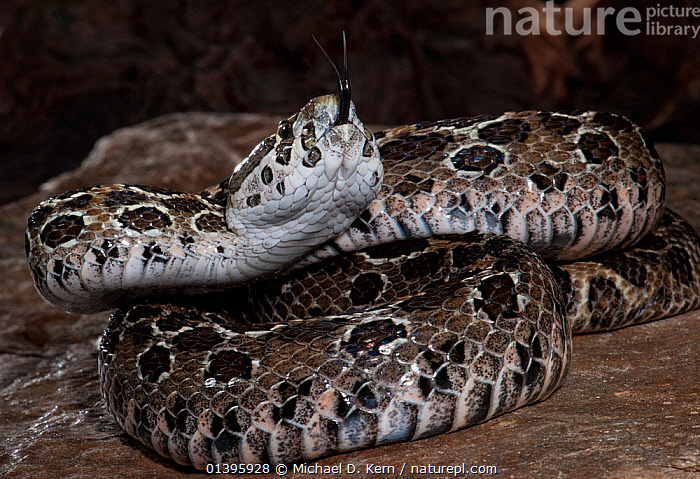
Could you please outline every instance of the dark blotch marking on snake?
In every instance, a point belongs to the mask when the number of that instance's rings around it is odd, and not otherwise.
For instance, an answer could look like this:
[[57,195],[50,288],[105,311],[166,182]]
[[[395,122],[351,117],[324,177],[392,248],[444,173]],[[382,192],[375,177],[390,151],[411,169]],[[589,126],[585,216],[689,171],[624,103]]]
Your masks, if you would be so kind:
[[59,284],[63,284],[64,264],[63,260],[59,259],[56,259],[53,266],[52,271],[56,278],[59,283]]
[[252,360],[246,355],[233,350],[223,350],[211,355],[210,360],[205,373],[205,379],[212,378],[216,379],[219,383],[228,383],[229,380],[238,378],[243,379],[250,379],[252,370]]
[[623,299],[622,294],[613,281],[606,278],[596,277],[589,282],[589,293],[588,297],[589,307],[589,311],[596,312],[600,318],[600,325],[603,327],[609,327],[612,320],[616,317],[616,313],[622,305]]
[[598,258],[595,262],[614,271],[635,287],[640,287],[645,284],[647,277],[647,270],[643,263],[631,256],[627,255],[607,255]]
[[159,345],[154,345],[142,354],[140,356],[138,360],[137,365],[142,376],[150,383],[157,383],[162,373],[170,372],[170,351],[169,349]]
[[[668,244],[665,239],[657,235],[650,233],[644,237],[641,241],[637,243],[637,248],[640,249],[655,251],[660,251],[667,247]],[[665,219],[666,215],[662,218]]]
[[518,364],[523,371],[526,371],[528,368],[530,360],[530,356],[527,348],[519,342],[515,342],[515,353],[517,357]]
[[194,350],[197,351],[211,351],[216,346],[224,342],[224,338],[215,331],[211,325],[201,325],[192,329],[183,331],[173,337],[172,345],[173,350],[177,352]]
[[61,205],[63,208],[70,209],[79,209],[83,208],[89,204],[94,198],[92,194],[86,193],[82,193],[67,200]]
[[418,185],[420,191],[430,194],[432,192],[434,184],[435,184],[435,180],[431,178],[427,178],[424,180],[419,182]]
[[[532,360],[525,374],[525,384],[529,386],[532,385],[539,384],[543,382],[545,373],[540,362]],[[533,358],[538,357],[533,352]],[[533,346],[534,349],[534,343]]]
[[530,176],[529,178],[535,185],[540,191],[545,191],[549,189],[554,186],[554,178],[553,178],[537,173]]
[[195,225],[198,230],[204,232],[218,232],[226,230],[227,227],[226,222],[223,216],[211,213],[201,213],[195,221]]
[[47,218],[55,213],[54,207],[50,206],[40,206],[33,211],[30,216],[28,222],[28,229],[34,229],[40,224],[44,223]]
[[406,329],[404,325],[398,325],[389,319],[381,319],[367,322],[360,324],[353,328],[348,339],[341,341],[341,347],[356,357],[361,354],[365,355],[374,356],[378,355],[380,347],[393,341],[399,338],[405,338],[407,334]]
[[83,216],[75,215],[64,215],[59,216],[48,222],[40,232],[40,239],[48,246],[53,248],[77,238],[83,230],[85,225]]
[[74,190],[65,192],[58,195],[53,198],[55,200],[65,200],[80,193],[92,193],[93,190],[101,188],[99,187],[84,187]]
[[570,134],[575,131],[577,131],[581,124],[579,120],[558,114],[541,113],[543,118],[541,122],[542,126],[557,136],[562,136]]
[[611,132],[616,134],[627,133],[634,131],[634,126],[629,120],[619,115],[606,112],[599,112],[594,115],[592,122],[600,125],[612,131]]
[[94,247],[90,249],[95,258],[95,262],[100,265],[104,265],[106,262],[107,258],[104,251],[98,248]]
[[565,172],[561,172],[554,176],[554,185],[556,189],[562,192],[563,192],[567,183],[569,179],[569,175]]
[[174,211],[181,212],[188,216],[193,216],[201,212],[211,209],[207,204],[190,196],[175,196],[163,200],[163,204]]
[[426,134],[413,133],[410,140],[403,138],[387,142],[382,145],[380,149],[380,154],[384,160],[405,161],[418,158],[428,158],[434,155],[439,155],[447,147],[449,138],[435,132],[430,132]]
[[[242,430],[241,426],[238,419],[238,410],[236,402],[232,402],[226,413],[224,417],[225,428],[233,432],[241,432]],[[238,444],[238,439],[236,439],[236,444]]]
[[488,146],[471,146],[473,147],[463,148],[458,151],[452,156],[451,160],[455,168],[462,171],[481,172],[485,175],[489,175],[497,166],[503,164],[504,158],[504,153],[495,148]]
[[633,168],[629,168],[631,180],[637,185],[638,193],[640,204],[645,205],[649,202],[649,195],[651,191],[648,187],[648,182],[647,173],[645,169],[641,167],[637,168]]
[[418,186],[414,183],[409,181],[403,181],[394,187],[394,193],[402,196],[406,198],[410,196],[418,190]]
[[167,258],[160,245],[158,244],[148,244],[144,245],[143,254],[143,258],[147,260],[152,258],[154,262],[167,263]]
[[565,310],[569,313],[573,311],[576,305],[573,301],[575,292],[574,287],[569,274],[567,271],[555,265],[550,265],[550,269],[552,270],[555,280],[557,283],[564,296]]
[[409,280],[424,277],[429,275],[433,277],[443,265],[443,258],[435,252],[425,252],[422,255],[406,259],[401,266],[401,272],[405,279]]
[[539,169],[540,173],[546,176],[550,177],[554,177],[561,170],[561,166],[547,161],[543,161],[536,167]]
[[170,226],[172,221],[167,213],[161,211],[156,208],[143,206],[137,208],[124,211],[117,219],[121,226],[138,232],[142,232],[153,229],[162,230]]
[[599,206],[605,206],[609,205],[615,211],[619,209],[619,200],[617,190],[614,189],[610,190],[604,190],[600,198]]
[[124,189],[120,190],[112,190],[103,196],[104,204],[109,207],[124,206],[131,206],[146,203],[150,201],[146,195],[140,192],[129,189]]
[[693,281],[690,257],[687,251],[677,246],[673,246],[668,251],[664,253],[663,257],[664,261],[668,264],[672,274],[676,280],[688,286],[691,286]]
[[618,156],[620,151],[607,134],[601,133],[584,133],[580,138],[577,145],[581,150],[588,163],[596,164],[600,165],[607,161],[612,156]]
[[362,217],[357,217],[350,226],[349,229],[354,229],[358,230],[361,234],[369,235],[372,233],[372,229]]
[[501,145],[516,142],[521,143],[526,141],[531,130],[530,125],[522,119],[505,119],[507,120],[498,121],[488,124],[478,130],[478,134],[479,138],[490,143]]
[[515,291],[515,285],[510,275],[503,274],[488,277],[481,282],[477,289],[482,293],[482,298],[474,298],[474,306],[477,311],[480,309],[487,313],[490,319],[494,321],[500,316],[504,314],[511,315],[518,311],[517,299],[517,295]]

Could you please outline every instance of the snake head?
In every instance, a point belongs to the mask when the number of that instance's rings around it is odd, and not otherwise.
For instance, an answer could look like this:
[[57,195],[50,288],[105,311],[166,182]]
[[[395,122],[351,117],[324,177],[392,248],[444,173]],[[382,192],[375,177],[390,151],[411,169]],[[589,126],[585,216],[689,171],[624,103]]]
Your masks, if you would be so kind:
[[311,242],[317,245],[341,233],[374,200],[381,184],[383,169],[374,136],[357,117],[354,104],[350,102],[345,122],[339,95],[327,95],[312,99],[295,115],[280,122],[276,134],[264,139],[234,171],[229,183],[226,218],[229,229],[238,234],[257,238],[268,246],[272,242],[302,244],[308,249]]

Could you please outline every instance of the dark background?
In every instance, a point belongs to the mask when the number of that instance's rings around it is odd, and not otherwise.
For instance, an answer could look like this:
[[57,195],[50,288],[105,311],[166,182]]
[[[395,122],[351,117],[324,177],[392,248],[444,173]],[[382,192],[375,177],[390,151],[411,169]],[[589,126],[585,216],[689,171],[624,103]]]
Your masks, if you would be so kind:
[[[264,0],[249,1],[23,0],[2,0],[0,14],[0,204],[33,192],[41,182],[80,163],[98,138],[118,128],[174,111],[265,112],[290,115],[312,97],[336,90],[334,72],[312,40],[313,33],[335,60],[342,56],[341,31],[347,31],[353,96],[361,118],[368,124],[394,125],[424,120],[528,109],[597,109],[623,113],[646,128],[657,141],[700,142],[700,39],[683,36],[623,36],[615,26],[614,17],[608,17],[605,35],[576,36],[560,35],[505,36],[499,25],[494,36],[485,35],[487,7],[507,6],[517,17],[517,10],[529,5],[541,11],[545,3],[539,0],[381,1],[302,0],[295,3]],[[644,16],[647,5],[700,6],[698,0],[651,1],[575,0],[556,3],[582,15],[583,9],[636,7]],[[666,25],[700,25],[700,18],[674,18],[661,20]]]

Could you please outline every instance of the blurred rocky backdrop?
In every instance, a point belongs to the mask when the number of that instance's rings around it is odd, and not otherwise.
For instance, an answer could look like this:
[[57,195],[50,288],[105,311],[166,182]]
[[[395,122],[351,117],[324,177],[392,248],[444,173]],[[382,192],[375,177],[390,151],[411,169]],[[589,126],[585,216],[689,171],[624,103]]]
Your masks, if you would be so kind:
[[[334,59],[342,59],[341,31],[347,31],[353,95],[362,119],[369,124],[393,125],[423,120],[527,109],[595,109],[622,112],[648,129],[656,140],[700,142],[700,42],[690,34],[647,34],[647,8],[666,3],[657,1],[573,0],[549,5],[568,8],[576,25],[591,11],[594,28],[590,35],[548,34],[565,28],[563,12],[547,16],[543,0],[370,1],[302,0],[291,3],[268,0],[244,1],[126,0],[3,0],[0,8],[0,204],[30,193],[43,181],[80,163],[98,138],[118,128],[174,111],[261,112],[289,115],[315,95],[336,90],[334,72],[312,40],[314,34]],[[513,24],[529,14],[517,11],[530,6],[540,13],[540,35],[505,35],[502,18],[497,16],[493,35],[486,35],[487,9],[504,6],[513,14]],[[617,26],[615,14],[605,17],[605,33],[596,32],[598,8],[613,8],[616,13],[633,5],[644,17],[641,35],[625,36]],[[698,17],[653,18],[666,26],[700,25]],[[698,0],[673,0],[674,7],[698,6]]]

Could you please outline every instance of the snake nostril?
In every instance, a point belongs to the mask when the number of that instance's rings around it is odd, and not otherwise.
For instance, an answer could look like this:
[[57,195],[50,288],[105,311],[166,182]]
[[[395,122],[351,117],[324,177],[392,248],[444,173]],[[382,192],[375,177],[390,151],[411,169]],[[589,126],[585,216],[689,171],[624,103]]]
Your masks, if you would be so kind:
[[313,123],[314,122],[308,121],[304,126],[301,132],[302,136],[306,136],[313,135],[313,134],[315,130]]

